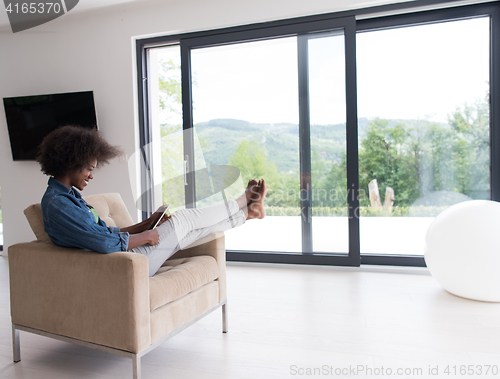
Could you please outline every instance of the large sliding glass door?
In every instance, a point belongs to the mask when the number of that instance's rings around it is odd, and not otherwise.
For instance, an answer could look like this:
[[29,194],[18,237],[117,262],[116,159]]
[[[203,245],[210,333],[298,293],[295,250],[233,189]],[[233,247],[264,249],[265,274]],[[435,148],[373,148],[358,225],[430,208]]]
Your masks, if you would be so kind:
[[360,190],[367,192],[361,203],[360,234],[361,253],[368,255],[404,255],[423,256],[426,231],[436,216],[451,205],[474,199],[491,199],[490,174],[490,111],[489,107],[490,17],[480,17],[469,19],[405,27],[358,32],[357,40],[359,126],[359,162]]
[[[241,193],[250,178],[265,178],[269,189],[265,203],[267,216],[258,222],[249,220],[243,227],[226,232],[226,248],[234,254],[255,254],[255,261],[263,253],[276,259],[307,263],[311,258],[348,265],[359,265],[359,250],[350,245],[350,233],[357,232],[357,220],[353,217],[349,220],[349,208],[347,173],[347,125],[346,82],[348,75],[355,78],[355,68],[346,64],[347,51],[354,55],[354,18],[321,22],[321,32],[316,32],[318,25],[302,24],[299,32],[289,33],[290,28],[273,28],[248,34],[244,40],[236,39],[234,35],[222,36],[207,43],[205,38],[181,41],[181,49],[185,50],[182,63],[187,68],[182,79],[188,77],[192,86],[183,95],[185,104],[189,103],[191,107],[185,115],[184,126],[192,130],[192,140],[200,143],[185,143],[186,150],[193,149],[187,156],[194,157],[189,164],[193,177],[192,188],[187,190],[198,207],[209,205]],[[214,191],[212,172],[226,166],[235,166],[241,174],[237,181],[229,180],[229,186],[223,191]],[[351,129],[356,128],[355,116],[351,121]],[[355,192],[355,182],[350,185]],[[355,103],[350,106],[355,110]]]

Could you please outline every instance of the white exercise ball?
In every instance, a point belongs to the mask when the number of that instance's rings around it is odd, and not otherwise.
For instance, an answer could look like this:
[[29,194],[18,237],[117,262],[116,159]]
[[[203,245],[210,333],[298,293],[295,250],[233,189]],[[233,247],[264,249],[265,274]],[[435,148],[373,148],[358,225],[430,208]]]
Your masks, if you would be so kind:
[[425,261],[433,277],[449,292],[458,296],[481,301],[500,302],[500,203],[492,201],[480,200],[473,200],[460,203],[452,206],[438,215],[427,230],[425,245]]

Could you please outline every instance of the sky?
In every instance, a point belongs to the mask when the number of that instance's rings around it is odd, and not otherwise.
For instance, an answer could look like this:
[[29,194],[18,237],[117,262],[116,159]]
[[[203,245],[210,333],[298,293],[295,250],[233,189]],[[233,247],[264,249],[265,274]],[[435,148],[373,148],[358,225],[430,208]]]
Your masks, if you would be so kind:
[[[488,89],[489,71],[489,18],[479,18],[450,22],[360,33],[356,36],[358,108],[358,117],[405,119],[426,119],[446,123],[448,115],[458,107],[484,99]],[[220,118],[232,118],[257,123],[298,123],[297,37],[288,37],[265,41],[258,41],[192,50],[194,123]],[[345,76],[344,35],[327,35],[309,40],[309,80],[311,124],[332,124],[345,122]],[[169,49],[164,49],[165,53],[158,55],[166,59]],[[171,49],[169,53],[179,54]]]
[[372,117],[414,119],[427,119],[446,123],[448,114],[466,102],[470,104],[477,99],[485,99],[489,85],[489,18],[482,18],[382,31],[362,33],[357,35],[358,50],[357,48],[358,113],[359,117]]

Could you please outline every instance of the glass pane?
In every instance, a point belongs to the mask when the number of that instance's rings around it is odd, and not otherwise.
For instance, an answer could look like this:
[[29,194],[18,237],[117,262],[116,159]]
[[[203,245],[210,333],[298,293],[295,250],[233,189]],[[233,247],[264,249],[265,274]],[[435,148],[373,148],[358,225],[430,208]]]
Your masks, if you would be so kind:
[[155,189],[155,210],[161,203],[170,203],[172,211],[185,207],[183,138],[180,51],[179,45],[173,45],[149,50],[150,104],[150,125],[152,133],[153,153],[153,166]]
[[480,18],[362,33],[357,35],[359,164],[360,186],[360,233],[362,254],[394,254],[423,255],[425,234],[429,225],[440,212],[453,204],[472,199],[490,199],[489,148],[489,107],[488,103],[489,61],[489,17]]
[[[192,51],[193,94],[193,115],[196,135],[199,142],[196,148],[195,166],[197,170],[223,165],[233,165],[241,171],[241,178],[224,191],[228,199],[240,195],[250,178],[265,178],[269,189],[265,203],[267,215],[265,219],[258,221],[249,221],[244,225],[226,233],[226,247],[230,250],[301,252],[301,230],[299,184],[298,86],[297,77],[297,43],[295,37],[277,39],[198,49]],[[214,195],[201,183],[203,178],[198,175],[196,186],[198,207],[223,201],[221,193],[212,188]]]
[[327,36],[312,38],[308,41],[310,112],[312,204],[312,217],[313,251],[348,254],[347,180],[346,175],[346,114],[345,91],[345,56],[344,33],[340,31]]

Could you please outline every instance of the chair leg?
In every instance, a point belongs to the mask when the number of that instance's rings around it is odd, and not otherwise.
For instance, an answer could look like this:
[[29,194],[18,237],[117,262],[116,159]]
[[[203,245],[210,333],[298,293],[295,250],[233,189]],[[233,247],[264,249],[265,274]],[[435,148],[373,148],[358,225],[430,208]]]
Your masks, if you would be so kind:
[[135,354],[132,358],[133,366],[133,379],[141,379],[141,358],[139,355]]
[[228,329],[228,318],[227,307],[227,303],[222,305],[222,321],[223,333],[227,333]]
[[14,325],[12,325],[12,330],[13,350],[13,361],[16,363],[20,361],[21,360],[20,353],[20,347],[19,330],[16,329]]

